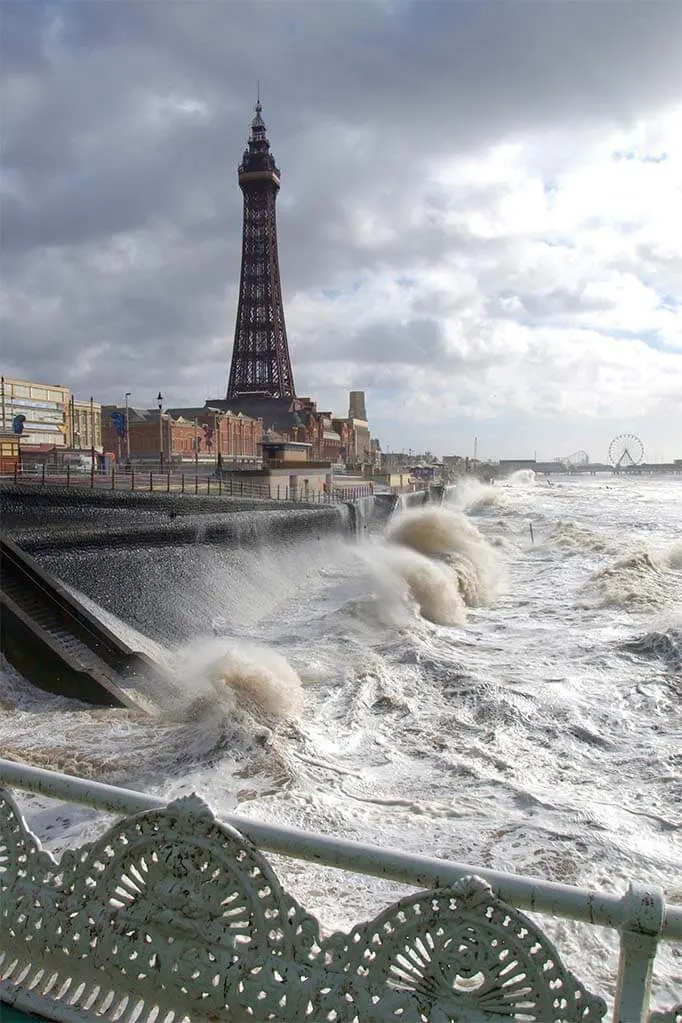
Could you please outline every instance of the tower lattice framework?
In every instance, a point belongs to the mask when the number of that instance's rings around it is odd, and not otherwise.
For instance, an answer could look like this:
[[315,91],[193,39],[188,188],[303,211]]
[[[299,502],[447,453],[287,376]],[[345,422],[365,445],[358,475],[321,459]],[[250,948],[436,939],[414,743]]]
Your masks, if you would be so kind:
[[276,224],[276,199],[280,186],[280,172],[271,153],[259,100],[251,127],[250,137],[238,170],[238,178],[244,201],[242,260],[237,317],[227,397],[231,399],[246,394],[257,394],[275,398],[296,397],[286,331],[280,280]]

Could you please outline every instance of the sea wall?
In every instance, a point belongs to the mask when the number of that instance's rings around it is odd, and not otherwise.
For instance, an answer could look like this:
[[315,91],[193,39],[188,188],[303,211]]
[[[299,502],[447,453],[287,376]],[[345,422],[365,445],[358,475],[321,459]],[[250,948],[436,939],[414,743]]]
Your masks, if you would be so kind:
[[261,500],[228,496],[198,496],[173,493],[113,492],[50,486],[32,486],[8,484],[0,487],[0,515],[4,531],[29,553],[98,547],[169,546],[200,543],[215,544],[263,545],[296,538],[316,539],[335,533],[362,536],[375,521],[384,521],[396,510],[417,507],[429,501],[442,499],[442,487],[395,496],[389,493],[362,497],[349,502],[326,505]]
[[55,551],[101,549],[122,549],[147,547],[173,547],[201,544],[216,544],[225,546],[258,547],[294,540],[318,540],[325,536],[348,533],[350,514],[343,505],[311,509],[270,510],[254,512],[248,515],[235,513],[189,515],[153,521],[83,523],[79,522],[63,523],[56,529],[48,525],[16,526],[10,531],[13,538],[27,553],[35,555]]
[[345,502],[324,505],[217,495],[213,496],[158,492],[111,491],[50,485],[43,486],[5,483],[0,486],[0,519],[4,532],[30,554],[40,555],[58,551],[84,551],[96,548],[118,549],[205,544],[248,547],[265,546],[293,540],[316,540],[335,534],[361,537],[374,525],[381,525],[396,511],[410,509],[431,501],[442,501],[443,488],[434,486],[426,490],[403,494],[380,493]]
[[4,529],[32,521],[55,521],[62,517],[70,521],[94,519],[100,522],[103,515],[115,515],[134,511],[136,516],[191,515],[225,512],[250,511],[274,508],[284,510],[315,506],[303,502],[275,501],[225,495],[199,495],[175,493],[136,491],[112,491],[60,485],[16,484],[3,482],[0,486],[0,514]]

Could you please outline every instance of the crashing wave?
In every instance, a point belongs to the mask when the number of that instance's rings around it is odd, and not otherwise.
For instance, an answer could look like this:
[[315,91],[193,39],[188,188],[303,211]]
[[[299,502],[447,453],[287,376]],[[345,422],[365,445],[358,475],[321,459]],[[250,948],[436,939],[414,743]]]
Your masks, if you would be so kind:
[[387,533],[389,545],[386,555],[387,561],[406,583],[423,616],[439,624],[465,624],[467,606],[479,606],[489,602],[499,590],[500,566],[493,549],[476,527],[462,513],[440,509],[419,509],[401,515],[392,522]]
[[460,479],[450,491],[447,500],[449,504],[462,511],[470,513],[476,513],[492,508],[498,508],[506,503],[506,497],[499,487],[490,484],[486,484],[475,478]]
[[285,658],[276,652],[254,644],[229,642],[221,644],[220,654],[207,661],[205,656],[200,670],[219,697],[224,698],[229,694],[237,703],[245,703],[251,707],[255,706],[269,715],[279,718],[297,716],[301,713],[304,699],[303,689],[299,676]]
[[581,553],[586,551],[605,552],[613,549],[604,537],[588,528],[569,520],[558,520],[552,528],[546,541],[546,545],[559,547],[568,553]]
[[657,606],[667,603],[670,594],[669,583],[671,574],[663,560],[648,551],[640,551],[619,559],[594,573],[584,588],[584,596],[579,605],[586,608],[613,606]]
[[502,485],[509,487],[533,485],[536,483],[536,473],[531,469],[521,469],[512,473],[502,481]]
[[622,644],[622,648],[646,658],[658,660],[674,671],[682,673],[682,627],[675,628],[673,627],[665,631],[652,631],[634,640],[628,641]]

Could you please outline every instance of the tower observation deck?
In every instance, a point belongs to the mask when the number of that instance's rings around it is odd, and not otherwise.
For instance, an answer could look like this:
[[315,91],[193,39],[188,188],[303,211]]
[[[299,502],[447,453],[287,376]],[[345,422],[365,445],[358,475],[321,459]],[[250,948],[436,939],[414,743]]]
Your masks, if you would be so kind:
[[247,395],[275,398],[295,398],[295,391],[285,323],[280,280],[276,225],[276,199],[280,186],[280,172],[271,153],[265,125],[261,117],[262,107],[258,100],[247,146],[238,169],[238,178],[244,201],[242,258],[236,326],[227,394],[227,400]]

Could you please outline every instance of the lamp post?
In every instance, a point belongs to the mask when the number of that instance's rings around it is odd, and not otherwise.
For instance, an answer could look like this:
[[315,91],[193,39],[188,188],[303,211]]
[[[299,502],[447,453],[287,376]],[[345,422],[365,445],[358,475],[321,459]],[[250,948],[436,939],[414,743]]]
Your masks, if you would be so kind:
[[221,434],[222,420],[222,414],[217,411],[214,414],[214,425],[216,440],[216,468],[219,473],[222,469]]
[[90,396],[90,430],[91,452],[91,473],[94,474],[95,470],[95,440],[94,417],[94,400],[93,396]]
[[157,398],[159,413],[159,429],[160,451],[160,471],[163,472],[164,461],[163,440],[163,425],[162,414],[163,396],[161,392],[159,391]]
[[[76,447],[76,430],[75,426],[76,422],[75,411],[75,400],[73,394],[71,394],[69,401],[70,431],[71,437],[71,442],[70,446],[73,451]],[[80,434],[79,436],[79,448],[80,446]]]
[[129,399],[131,396],[131,392],[125,392],[125,426],[126,448],[126,456],[127,464],[130,465],[131,458],[130,439],[129,408]]

